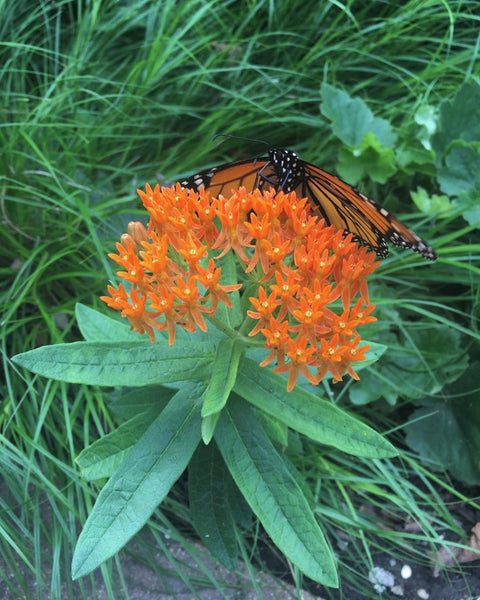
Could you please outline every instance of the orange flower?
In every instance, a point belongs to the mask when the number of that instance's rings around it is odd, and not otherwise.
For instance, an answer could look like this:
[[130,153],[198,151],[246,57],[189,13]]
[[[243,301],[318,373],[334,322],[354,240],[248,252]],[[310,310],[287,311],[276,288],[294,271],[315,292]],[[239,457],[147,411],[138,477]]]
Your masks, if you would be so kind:
[[289,325],[287,321],[281,321],[280,318],[275,318],[271,317],[269,321],[269,327],[261,330],[261,333],[266,337],[266,348],[271,350],[271,351],[267,358],[260,363],[260,366],[265,366],[274,360],[277,360],[279,366],[283,366],[286,348],[288,348],[289,340],[291,339],[289,333]]
[[175,327],[179,319],[178,313],[175,309],[175,297],[172,291],[165,284],[161,284],[158,291],[149,293],[148,298],[150,301],[150,307],[157,312],[158,316],[163,316],[165,320],[163,322],[157,321],[157,325],[156,328],[160,331],[167,329],[169,336],[169,344],[172,345],[175,339]]
[[177,310],[179,315],[185,318],[184,328],[190,331],[195,331],[195,326],[198,326],[202,331],[206,331],[207,327],[203,317],[202,312],[206,312],[209,310],[200,304],[201,295],[195,277],[192,276],[187,279],[176,277],[176,285],[171,285],[171,290],[176,298],[179,302]]
[[221,268],[215,268],[215,264],[213,259],[209,260],[208,269],[198,265],[198,281],[206,288],[208,292],[205,299],[211,299],[211,306],[209,310],[210,314],[214,314],[218,306],[219,300],[229,307],[233,306],[227,295],[228,292],[232,292],[240,289],[242,286],[241,284],[225,285],[220,285]]
[[295,340],[290,338],[288,341],[288,350],[287,352],[290,362],[286,364],[279,365],[274,371],[279,372],[283,372],[288,371],[289,375],[287,385],[287,391],[291,391],[295,384],[300,373],[304,375],[314,386],[320,381],[317,378],[308,367],[312,362],[312,356],[315,352],[315,348],[308,346],[307,336],[304,335]]
[[200,260],[207,255],[207,246],[200,244],[197,238],[191,232],[186,232],[185,237],[179,240],[179,253],[184,259],[188,266],[190,272],[193,273],[197,272]]
[[[352,242],[352,236],[327,226],[312,215],[307,200],[272,190],[247,193],[242,187],[227,197],[211,198],[209,192],[188,190],[178,184],[170,188],[150,187],[137,191],[151,217],[148,226],[133,222],[117,246],[117,252],[109,255],[121,268],[117,275],[125,281],[117,287],[108,286],[109,296],[102,296],[103,301],[129,319],[133,329],[146,334],[154,341],[155,331],[167,330],[170,344],[174,344],[176,327],[206,331],[220,304],[232,308],[231,293],[244,293],[245,299],[235,307],[242,306],[244,314],[255,321],[247,337],[262,336],[268,354],[260,365],[276,362],[275,372],[288,373],[287,390],[292,390],[300,374],[315,385],[329,372],[337,382],[346,373],[358,378],[351,365],[363,359],[368,346],[359,347],[358,327],[375,320],[370,314],[374,307],[368,300],[367,278],[378,265],[374,254]],[[232,252],[237,264],[236,272],[231,267],[223,277],[221,258]],[[236,333],[227,322],[222,325],[228,334],[243,339],[245,345],[254,344],[243,337],[247,319]]]
[[222,197],[217,200],[216,207],[216,213],[220,221],[222,228],[213,248],[224,248],[219,257],[224,256],[231,248],[240,257],[242,261],[247,262],[249,258],[245,252],[245,248],[249,247],[249,242],[251,238],[245,226],[246,218],[246,212],[242,206],[241,197],[234,195],[227,201]]
[[262,327],[268,323],[274,312],[279,304],[276,293],[273,292],[267,297],[263,287],[259,287],[258,291],[259,295],[259,298],[251,297],[249,299],[251,303],[257,311],[253,311],[247,310],[247,315],[254,319],[258,319],[259,321],[252,331],[248,335],[253,336],[260,331]]
[[151,341],[154,342],[154,328],[157,328],[156,319],[159,313],[152,313],[146,310],[146,300],[145,296],[141,296],[135,288],[130,289],[130,299],[122,284],[120,283],[117,291],[111,286],[106,286],[112,297],[103,296],[99,297],[111,307],[121,311],[121,315],[128,318],[133,329],[140,333],[147,333]]
[[289,311],[292,315],[295,309],[299,306],[299,301],[295,296],[300,286],[297,282],[297,275],[294,271],[290,269],[287,274],[287,278],[281,271],[276,271],[274,275],[277,282],[276,284],[269,284],[272,291],[276,293],[280,300],[280,310],[278,316],[279,319],[283,319]]

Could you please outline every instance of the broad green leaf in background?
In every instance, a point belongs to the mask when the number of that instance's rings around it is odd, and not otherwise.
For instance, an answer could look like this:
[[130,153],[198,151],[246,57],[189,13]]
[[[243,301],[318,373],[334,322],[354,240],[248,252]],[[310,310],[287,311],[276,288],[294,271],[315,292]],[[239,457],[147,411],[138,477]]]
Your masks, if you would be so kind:
[[473,364],[451,390],[448,400],[433,398],[426,398],[421,401],[421,407],[413,412],[406,427],[406,440],[410,447],[418,452],[428,466],[441,470],[448,469],[454,477],[470,485],[480,485],[480,382],[478,378],[480,363]]
[[305,574],[314,580],[329,586],[338,587],[338,582],[333,554],[296,480],[286,465],[285,460],[277,451],[251,411],[245,403],[233,400],[222,412],[214,435],[224,460],[238,487],[276,546]]
[[379,343],[375,342],[371,342],[370,340],[362,339],[362,346],[369,346],[369,349],[365,353],[365,360],[360,361],[362,362],[355,363],[354,367],[356,372],[359,372],[378,361],[383,354],[388,350],[388,346],[384,344]]
[[471,226],[478,227],[480,223],[480,85],[475,82],[463,84],[452,100],[446,100],[440,107],[437,131],[432,139],[432,146],[436,154],[436,164],[438,172],[438,180],[442,191],[451,196],[456,197],[453,203],[462,216]]
[[480,196],[480,148],[476,148],[465,146],[455,146],[446,157],[445,165],[439,169],[438,180],[443,192],[451,196],[457,196],[464,192],[468,192],[472,188],[477,189]]
[[480,188],[473,188],[468,191],[461,194],[452,202],[453,206],[460,212],[462,216],[469,225],[474,228],[480,228]]
[[414,119],[417,124],[420,125],[421,129],[417,136],[426,150],[432,150],[431,138],[434,134],[437,128],[438,112],[434,106],[424,104],[415,112]]
[[446,193],[452,196],[456,196],[452,204],[455,208],[469,224],[475,227],[480,227],[480,139],[477,147],[455,146],[447,156],[444,165],[439,166],[438,175],[438,179],[441,189]]
[[344,144],[339,153],[339,163],[337,170],[341,177],[353,185],[366,176],[375,181],[383,183],[396,171],[394,149],[397,136],[389,122],[379,117],[375,117],[364,101],[359,98],[352,98],[345,92],[328,84],[324,83],[321,88],[322,99],[321,108],[322,114],[332,121],[332,129],[334,133]]
[[[457,379],[463,374],[468,365],[468,357],[461,349],[461,337],[459,333],[442,325],[425,326],[419,329],[410,330],[408,341],[403,335],[395,336],[391,334],[378,334],[381,340],[387,342],[391,341],[389,351],[383,355],[373,368],[363,370],[361,379],[349,388],[350,399],[355,404],[365,404],[382,397],[393,406],[398,397],[416,399],[439,392],[444,385]],[[445,348],[449,348],[449,352],[445,353]]]
[[398,455],[396,449],[387,440],[363,423],[331,403],[300,388],[288,393],[285,388],[285,378],[267,369],[261,367],[254,361],[245,357],[241,362],[234,391],[243,398],[262,410],[283,422],[293,429],[321,443],[333,446],[345,452],[360,456],[379,458]]
[[373,133],[379,143],[387,148],[393,148],[396,141],[396,135],[390,123],[384,119],[375,116],[364,101],[359,98],[351,98],[345,91],[323,82],[321,89],[322,102],[321,107],[322,114],[332,120],[332,129],[335,135],[346,145],[352,147],[359,147],[367,133]]
[[193,385],[190,395],[185,388],[175,395],[167,406],[146,431],[126,456],[119,468],[102,489],[91,513],[79,537],[72,563],[72,574],[74,579],[86,575],[121,549],[135,533],[137,533],[165,497],[188,464],[192,455],[200,440],[200,409],[197,396],[197,386]]
[[211,344],[204,342],[191,343],[187,345],[176,343],[172,346],[160,342],[152,344],[148,340],[140,342],[122,342],[113,344],[109,342],[78,342],[45,346],[17,355],[12,360],[17,364],[43,376],[73,383],[82,383],[105,386],[130,386],[134,387],[155,384],[162,384],[198,378],[203,379],[207,378],[214,358],[215,347]]
[[408,141],[402,140],[395,150],[395,164],[399,167],[401,171],[412,177],[420,174],[420,173],[432,178],[436,177],[436,169],[434,163],[435,156],[433,150],[427,150],[419,145],[412,145],[412,142],[409,138]]
[[412,199],[419,210],[426,214],[436,215],[437,217],[444,218],[453,212],[453,207],[448,195],[443,195],[433,194],[429,195],[425,189],[419,186],[416,191],[411,191],[410,194]]
[[357,183],[362,179],[367,177],[379,183],[385,183],[397,170],[395,164],[395,155],[394,150],[390,148],[386,148],[381,144],[373,133],[366,133],[362,141],[354,150],[344,147],[341,148],[338,155],[339,161],[337,169],[339,175],[353,185]]
[[453,98],[445,100],[440,107],[436,133],[432,136],[432,146],[437,155],[439,160],[449,154],[453,143],[460,140],[467,144],[480,142],[480,85],[474,81],[470,83],[464,83]]

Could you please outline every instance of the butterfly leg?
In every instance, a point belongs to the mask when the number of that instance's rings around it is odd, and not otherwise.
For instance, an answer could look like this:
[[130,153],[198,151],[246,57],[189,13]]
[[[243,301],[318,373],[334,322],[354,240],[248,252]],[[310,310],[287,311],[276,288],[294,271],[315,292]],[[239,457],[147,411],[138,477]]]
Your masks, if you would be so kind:
[[279,188],[279,184],[278,180],[272,178],[265,173],[265,170],[271,166],[271,161],[268,161],[257,173],[254,186],[254,190],[256,187],[262,191],[267,183],[277,191]]

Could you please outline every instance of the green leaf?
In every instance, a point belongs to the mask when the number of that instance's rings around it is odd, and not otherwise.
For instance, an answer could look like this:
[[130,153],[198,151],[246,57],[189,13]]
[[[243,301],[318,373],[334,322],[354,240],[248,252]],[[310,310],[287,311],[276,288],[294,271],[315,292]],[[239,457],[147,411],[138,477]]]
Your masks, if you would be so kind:
[[416,143],[408,138],[395,150],[395,162],[406,175],[412,176],[420,174],[427,175],[433,179],[436,177],[437,171],[435,164],[435,155],[432,150],[428,150],[415,144]]
[[229,569],[234,570],[237,559],[237,549],[234,520],[228,497],[231,484],[231,477],[214,443],[207,446],[201,444],[194,454],[189,466],[189,504],[195,528],[202,541],[217,559]]
[[362,339],[362,346],[369,345],[369,349],[365,352],[365,359],[359,362],[354,365],[356,371],[360,371],[373,364],[377,362],[383,354],[387,351],[388,347],[384,344],[379,343],[370,341],[371,340]]
[[201,429],[201,434],[202,440],[206,446],[209,444],[213,437],[215,429],[219,416],[219,412],[207,416],[202,418]]
[[448,196],[435,194],[429,195],[427,191],[422,187],[418,187],[416,191],[411,191],[410,194],[415,204],[420,211],[426,214],[434,214],[441,218],[444,218],[451,214],[453,210],[452,204]]
[[82,477],[87,480],[94,480],[110,477],[118,468],[123,461],[130,450],[137,442],[152,423],[161,411],[161,404],[157,409],[138,414],[126,422],[121,424],[117,429],[99,439],[81,452],[76,460],[82,471]]
[[455,146],[447,156],[445,166],[439,167],[438,178],[442,191],[448,195],[457,196],[464,192],[467,192],[473,189],[480,193],[480,148],[476,148],[465,146]]
[[274,417],[262,410],[255,408],[255,415],[264,430],[273,443],[286,448],[289,442],[289,428],[285,423]]
[[103,342],[107,340],[112,343],[119,342],[146,341],[145,336],[135,331],[131,331],[128,321],[112,318],[81,303],[77,303],[75,307],[75,313],[78,325],[82,334],[86,341],[93,342]]
[[478,373],[480,368],[478,361],[470,367],[462,378],[449,393],[445,390],[446,401],[430,397],[421,401],[422,407],[414,411],[406,428],[406,440],[410,447],[419,452],[430,468],[435,467],[441,470],[448,469],[454,477],[469,485],[480,485],[480,479],[480,411]]
[[247,531],[251,531],[256,521],[252,511],[248,503],[242,494],[240,494],[237,486],[231,476],[229,471],[227,469],[228,476],[226,482],[228,489],[228,497],[234,520],[241,528]]
[[[177,391],[161,386],[146,386],[144,387],[135,389],[127,392],[123,389],[118,389],[113,392],[112,397],[108,404],[109,409],[121,420],[128,420],[140,413],[148,411],[159,406],[161,411]],[[181,382],[177,384],[177,388],[185,384]],[[185,385],[191,385],[190,381]]]
[[[217,319],[229,326],[230,328],[235,329],[243,322],[244,314],[241,309],[240,290],[228,293],[228,297],[232,304],[232,307],[229,307],[222,302],[219,302],[215,315]],[[238,283],[237,264],[233,253],[229,252],[220,259],[216,261],[216,266],[221,266],[220,285],[234,285]]]
[[328,84],[324,83],[321,88],[322,99],[321,112],[332,121],[332,131],[344,144],[339,153],[339,164],[337,169],[340,176],[350,183],[355,184],[366,176],[375,181],[383,184],[397,170],[393,163],[395,158],[393,149],[396,141],[396,135],[391,125],[385,120],[374,116],[364,101],[359,98],[352,98],[345,92]]
[[321,113],[332,121],[332,129],[334,133],[343,143],[352,148],[360,146],[368,132],[373,134],[380,144],[387,148],[393,148],[396,141],[396,135],[391,125],[385,120],[374,116],[364,101],[359,98],[351,98],[346,92],[323,82],[321,89],[322,102],[321,107]]
[[236,378],[239,362],[243,352],[243,346],[238,341],[231,338],[223,338],[218,345],[209,384],[207,388],[202,408],[202,418],[220,412],[224,406],[233,387]]
[[328,586],[337,587],[338,583],[333,554],[296,480],[287,466],[284,459],[276,450],[248,407],[245,403],[232,400],[220,415],[215,434],[215,438],[225,462],[239,489],[277,547],[305,574],[312,579]]
[[377,458],[393,456],[398,454],[394,446],[369,427],[333,404],[299,388],[294,389],[291,393],[286,392],[286,379],[262,367],[252,360],[245,357],[241,362],[234,391],[246,400],[285,423],[290,427],[319,442],[336,447],[353,455]]
[[438,116],[436,107],[424,104],[415,112],[414,119],[417,124],[421,126],[421,130],[417,135],[417,139],[419,139],[426,150],[431,150],[432,147],[431,142],[431,137],[436,132]]
[[460,212],[462,216],[472,227],[479,228],[480,226],[480,188],[476,189],[470,189],[469,191],[461,193],[452,203],[456,210]]
[[453,99],[444,101],[440,108],[439,117],[437,125],[437,131],[432,138],[432,144],[433,148],[440,158],[449,153],[453,142],[460,140],[467,143],[474,143],[480,141],[480,84],[473,82],[463,84]]
[[[410,331],[408,340],[402,335],[382,334],[378,336],[386,338],[381,341],[391,342],[389,351],[382,356],[374,368],[364,371],[360,380],[348,389],[352,403],[365,404],[383,396],[390,404],[394,404],[398,397],[417,399],[437,393],[448,383],[457,380],[468,366],[468,356],[462,351],[460,333],[443,325],[434,324]],[[402,318],[397,313],[397,320]],[[448,348],[448,353],[444,352]]]
[[208,376],[214,355],[214,346],[208,343],[193,343],[186,345],[178,343],[172,346],[161,342],[153,344],[146,342],[124,342],[112,344],[108,342],[78,342],[45,346],[17,355],[12,360],[17,364],[43,376],[73,383],[81,383],[105,386],[139,386],[170,383],[192,379],[204,379]]
[[362,179],[366,177],[379,183],[384,183],[398,170],[395,166],[395,155],[393,149],[386,147],[381,144],[373,133],[366,133],[360,144],[353,149],[342,147],[339,152],[339,163],[337,169],[340,176],[352,184],[355,184]]
[[92,512],[81,533],[75,550],[72,565],[73,578],[76,579],[89,573],[122,548],[127,542],[145,523],[186,467],[200,439],[200,409],[196,394],[196,386],[192,386],[192,394],[187,394],[185,389],[174,396],[170,402],[128,454],[118,470],[101,490]]
[[378,367],[369,371],[365,371],[362,375],[360,381],[350,387],[348,391],[350,400],[355,405],[364,405],[375,401],[382,397],[391,407],[395,405],[401,391],[392,385],[390,381],[382,373]]

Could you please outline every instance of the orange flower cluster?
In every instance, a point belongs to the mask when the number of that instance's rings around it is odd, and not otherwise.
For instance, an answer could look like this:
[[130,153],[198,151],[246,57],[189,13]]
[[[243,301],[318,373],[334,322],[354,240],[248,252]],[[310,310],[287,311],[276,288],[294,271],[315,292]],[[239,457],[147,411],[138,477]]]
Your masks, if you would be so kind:
[[[196,327],[206,331],[205,318],[214,314],[219,302],[232,306],[227,293],[241,288],[242,284],[220,285],[221,268],[215,266],[215,260],[232,250],[243,264],[243,270],[259,283],[258,296],[248,298],[254,310],[247,310],[248,317],[257,321],[248,336],[263,334],[269,354],[261,366],[276,360],[275,372],[289,372],[287,390],[292,390],[300,372],[315,385],[330,371],[335,381],[340,380],[345,372],[358,379],[350,364],[362,360],[368,347],[358,348],[360,337],[357,332],[358,326],[376,320],[370,314],[374,307],[368,303],[367,277],[378,265],[374,253],[360,247],[342,232],[329,227],[312,215],[306,199],[298,199],[295,194],[254,191],[248,194],[242,187],[229,197],[211,198],[209,192],[188,190],[178,184],[171,188],[149,187],[138,193],[150,215],[148,229],[139,223],[131,223],[117,246],[118,254],[108,255],[124,269],[117,274],[132,285],[129,294],[121,283],[117,289],[108,285],[110,296],[101,297],[111,307],[122,311],[136,331],[147,333],[153,343],[155,330],[168,330],[170,345],[174,342],[176,325],[193,332]],[[341,298],[342,308],[334,310],[332,303]],[[352,308],[351,303],[356,295],[360,296]]]

